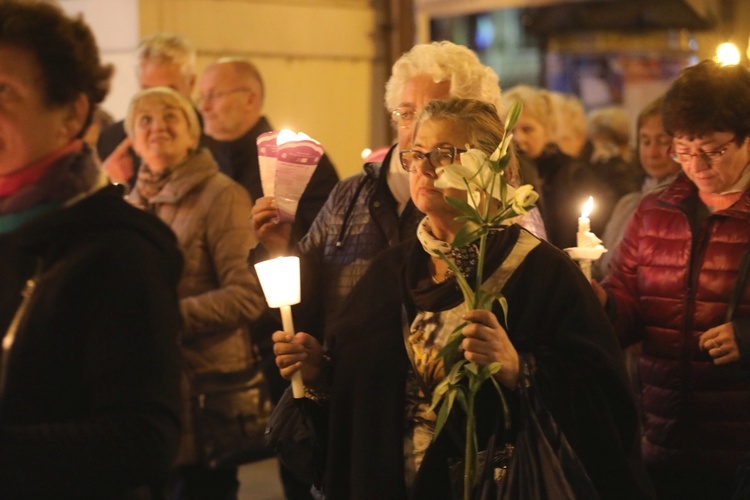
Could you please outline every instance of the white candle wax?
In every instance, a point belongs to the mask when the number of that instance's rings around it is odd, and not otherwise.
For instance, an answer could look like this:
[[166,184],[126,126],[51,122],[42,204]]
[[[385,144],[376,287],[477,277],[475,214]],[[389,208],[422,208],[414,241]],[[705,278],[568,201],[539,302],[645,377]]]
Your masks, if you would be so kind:
[[[282,305],[280,308],[282,319],[283,328],[285,332],[294,335],[295,332],[291,310],[291,306],[287,305]],[[297,371],[292,377],[291,384],[294,398],[297,399],[304,398],[305,394],[304,387],[302,379],[301,372]]]
[[[280,308],[282,318],[283,330],[287,333],[294,335],[295,331],[292,318],[291,305],[300,303],[300,284],[299,257],[281,257],[254,264],[258,277],[269,307]],[[291,383],[294,397],[298,399],[304,397],[304,389],[301,374],[298,370],[292,377]]]
[[590,219],[587,217],[578,217],[577,247],[588,247],[590,238],[586,237],[590,234]]

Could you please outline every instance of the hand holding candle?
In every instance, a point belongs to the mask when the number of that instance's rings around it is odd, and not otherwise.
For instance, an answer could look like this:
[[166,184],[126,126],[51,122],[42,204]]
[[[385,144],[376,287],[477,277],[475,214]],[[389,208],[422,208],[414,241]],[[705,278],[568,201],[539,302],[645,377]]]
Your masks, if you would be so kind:
[[[278,307],[281,313],[284,332],[294,335],[295,331],[292,317],[291,306],[300,302],[300,266],[298,257],[280,257],[255,264],[256,271],[269,307],[273,308]],[[293,376],[291,382],[294,398],[304,398],[304,387],[301,374],[298,370]]]

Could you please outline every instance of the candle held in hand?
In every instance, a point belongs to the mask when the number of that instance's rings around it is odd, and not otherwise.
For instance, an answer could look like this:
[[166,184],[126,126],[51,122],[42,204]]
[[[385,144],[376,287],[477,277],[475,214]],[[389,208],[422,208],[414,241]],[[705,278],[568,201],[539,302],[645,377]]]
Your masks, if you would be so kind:
[[[282,322],[284,331],[293,335],[295,333],[292,316],[291,306],[300,302],[300,270],[299,257],[280,257],[255,264],[256,272],[268,304],[272,308],[281,308]],[[304,398],[304,387],[301,374],[298,370],[292,377],[291,382],[294,398]]]
[[601,241],[590,229],[590,221],[589,216],[593,208],[593,197],[590,196],[588,200],[583,207],[581,216],[578,220],[577,245],[578,248],[594,248],[601,243]]

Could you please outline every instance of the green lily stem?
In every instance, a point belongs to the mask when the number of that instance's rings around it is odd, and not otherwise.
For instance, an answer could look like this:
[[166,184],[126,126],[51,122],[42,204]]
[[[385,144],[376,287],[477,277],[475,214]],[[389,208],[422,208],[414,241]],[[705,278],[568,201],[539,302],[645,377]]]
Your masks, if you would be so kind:
[[463,488],[463,496],[464,500],[470,500],[475,479],[476,461],[476,452],[475,445],[476,439],[475,434],[475,423],[474,404],[475,392],[469,391],[468,406],[465,439],[466,439],[465,456],[465,464]]
[[478,301],[480,297],[480,291],[482,283],[484,263],[487,243],[487,233],[480,236],[480,245],[478,255],[476,275],[476,280],[474,294],[474,304],[472,304],[472,309],[476,309]]

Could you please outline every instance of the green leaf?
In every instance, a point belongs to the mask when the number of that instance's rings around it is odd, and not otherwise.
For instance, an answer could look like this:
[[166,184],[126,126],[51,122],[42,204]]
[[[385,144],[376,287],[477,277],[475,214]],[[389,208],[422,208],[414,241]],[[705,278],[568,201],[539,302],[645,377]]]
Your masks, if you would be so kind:
[[449,205],[467,216],[471,217],[474,216],[480,220],[477,210],[473,207],[466,201],[462,199],[449,196],[445,196],[445,200]]
[[458,248],[468,245],[479,239],[483,235],[487,233],[486,227],[478,227],[474,226],[470,227],[468,224],[463,226],[457,231],[451,244],[453,247]]
[[444,346],[439,351],[438,356],[444,358],[444,365],[446,369],[452,367],[458,355],[458,351],[463,338],[462,329],[468,323],[464,322],[455,329],[449,336]]
[[464,299],[467,304],[472,304],[474,301],[474,292],[469,285],[466,279],[456,265],[441,252],[438,250],[439,256],[446,262],[456,278],[458,285],[462,292]]
[[452,409],[455,400],[455,396],[456,390],[454,389],[449,392],[447,397],[441,406],[436,423],[435,432],[433,436],[433,441],[437,438],[441,431]]
[[507,154],[498,160],[498,169],[499,171],[504,172],[508,165],[512,157],[511,154]]
[[451,367],[451,371],[449,373],[446,377],[450,382],[452,384],[457,384],[460,382],[464,375],[462,372],[462,367],[467,364],[467,360],[461,360],[456,363]]
[[462,215],[454,218],[457,222],[462,222],[466,224],[477,224],[475,225],[480,226],[485,222],[479,218],[475,215]]
[[450,388],[450,381],[446,378],[439,383],[434,390],[433,393],[431,405],[429,409],[434,410],[447,392]]
[[507,327],[508,323],[508,306],[507,299],[501,294],[497,294],[499,295],[495,297],[500,305],[503,312],[504,319],[504,323]]
[[523,105],[521,102],[516,102],[512,107],[508,114],[506,118],[505,128],[506,134],[515,127],[516,124],[522,113]]
[[496,299],[496,294],[489,292],[484,289],[480,289],[479,293],[476,294],[475,305],[475,309],[490,311],[492,302]]
[[456,399],[463,411],[466,413],[469,411],[467,397],[465,391],[463,387],[457,387],[456,394]]
[[483,377],[486,381],[486,379],[491,377],[498,372],[499,372],[503,364],[499,362],[493,362],[488,365],[484,366],[482,370]]

